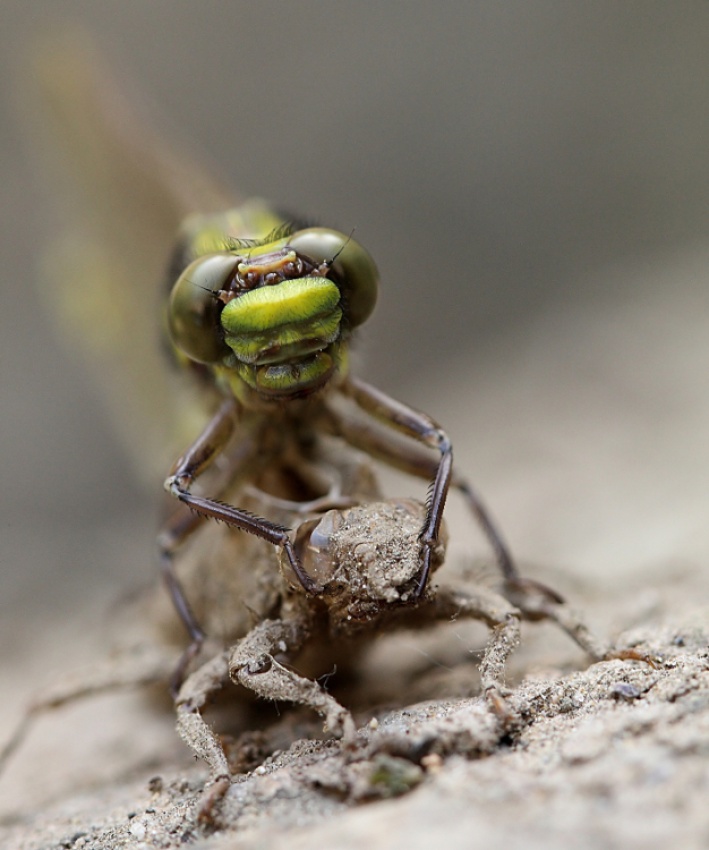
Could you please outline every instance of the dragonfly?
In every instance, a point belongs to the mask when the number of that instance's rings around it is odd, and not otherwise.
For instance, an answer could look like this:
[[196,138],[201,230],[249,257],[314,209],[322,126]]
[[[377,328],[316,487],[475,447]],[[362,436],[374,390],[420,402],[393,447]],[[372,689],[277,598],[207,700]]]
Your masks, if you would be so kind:
[[[187,640],[170,677],[181,735],[208,763],[215,782],[228,774],[222,747],[200,718],[210,693],[230,678],[265,696],[303,702],[322,712],[341,734],[353,734],[350,715],[315,683],[287,671],[274,657],[319,635],[322,642],[396,622],[424,622],[462,614],[482,619],[495,629],[483,663],[483,686],[502,715],[501,665],[517,641],[518,618],[554,620],[595,658],[609,654],[551,589],[521,574],[499,529],[472,484],[454,467],[451,441],[439,422],[351,374],[349,354],[352,338],[375,309],[380,278],[374,259],[352,234],[306,223],[259,199],[235,199],[211,173],[146,129],[88,47],[74,43],[42,50],[37,67],[44,108],[53,118],[52,158],[58,141],[65,140],[62,166],[73,173],[72,235],[49,252],[56,311],[96,373],[119,432],[141,458],[137,469],[154,483],[164,456],[166,422],[185,446],[163,485],[172,500],[158,538],[162,579]],[[502,579],[502,595],[453,591],[431,585],[431,574],[442,562],[445,536],[443,514],[450,489],[460,494],[489,542]],[[371,463],[373,458],[430,483],[426,503],[412,508],[384,499]],[[41,709],[92,689],[91,682],[38,702]],[[405,538],[406,557],[371,548],[384,534],[384,544]],[[148,681],[164,671],[163,661],[131,678]],[[336,544],[338,529],[351,523],[356,531],[346,544]],[[204,647],[211,641],[223,647],[204,659]]]
[[[325,227],[306,227],[260,211],[260,221],[253,222],[246,205],[215,216],[192,216],[184,227],[171,263],[167,316],[168,335],[176,361],[219,398],[220,404],[200,435],[179,458],[165,484],[166,490],[190,511],[173,516],[160,536],[163,576],[192,641],[186,657],[194,655],[206,636],[193,614],[173,567],[173,556],[204,519],[215,519],[281,548],[294,579],[312,596],[323,590],[302,565],[286,527],[221,499],[222,488],[233,489],[235,480],[247,478],[251,484],[311,512],[318,493],[313,491],[311,469],[320,434],[327,434],[410,473],[431,480],[425,516],[418,536],[420,569],[409,597],[412,601],[425,595],[430,575],[432,554],[438,545],[445,501],[451,486],[463,495],[492,545],[505,581],[522,586],[522,580],[498,530],[470,483],[454,473],[451,440],[436,421],[350,374],[347,351],[352,335],[374,310],[378,284],[377,267],[368,252],[350,236]],[[227,459],[215,477],[222,480],[209,495],[195,494],[194,487],[217,461]],[[436,453],[433,457],[396,440],[399,434]],[[225,450],[236,435],[237,449],[226,459]],[[363,418],[358,419],[342,403],[353,405]]]

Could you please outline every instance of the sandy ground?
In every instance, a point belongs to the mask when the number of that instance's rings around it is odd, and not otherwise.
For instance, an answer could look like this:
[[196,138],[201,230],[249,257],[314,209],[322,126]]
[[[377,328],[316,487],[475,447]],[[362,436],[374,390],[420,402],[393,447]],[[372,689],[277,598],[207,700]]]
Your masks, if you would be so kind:
[[[246,732],[255,715],[218,707],[239,731],[232,750],[241,767],[212,828],[198,826],[196,814],[206,776],[174,735],[170,706],[159,695],[136,692],[99,695],[62,708],[41,719],[1,776],[1,846],[10,850],[47,848],[300,847],[463,847],[627,848],[706,847],[709,843],[709,650],[707,430],[709,419],[706,277],[709,253],[699,249],[612,271],[624,296],[547,317],[514,338],[514,349],[503,338],[473,370],[464,356],[445,386],[423,381],[427,395],[416,400],[450,423],[463,468],[480,470],[492,485],[486,489],[529,573],[560,588],[602,634],[612,635],[618,647],[641,647],[657,664],[615,660],[589,665],[577,648],[548,625],[528,624],[509,670],[510,699],[521,719],[513,734],[502,735],[477,691],[476,658],[485,630],[446,627],[434,636],[408,634],[378,647],[358,691],[348,694],[360,729],[354,746],[328,741],[310,714],[262,707],[258,732]],[[37,637],[3,678],[2,731],[6,736],[28,695],[58,673],[107,656],[97,613],[70,622],[38,624]],[[452,504],[449,521],[456,529],[463,515]],[[452,560],[470,543],[453,543]]]

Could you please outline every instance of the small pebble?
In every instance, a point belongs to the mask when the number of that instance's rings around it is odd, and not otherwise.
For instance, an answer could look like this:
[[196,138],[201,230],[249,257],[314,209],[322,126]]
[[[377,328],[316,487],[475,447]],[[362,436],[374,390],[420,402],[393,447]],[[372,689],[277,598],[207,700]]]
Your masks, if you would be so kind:
[[436,774],[440,772],[443,766],[443,760],[439,754],[435,753],[431,753],[421,758],[421,766],[428,772],[432,774]]
[[628,700],[628,701],[636,699],[641,696],[641,693],[635,685],[625,682],[620,682],[615,684],[611,690],[611,695],[617,699]]
[[138,840],[142,840],[146,837],[147,831],[145,826],[141,821],[137,821],[132,823],[129,829],[130,833]]

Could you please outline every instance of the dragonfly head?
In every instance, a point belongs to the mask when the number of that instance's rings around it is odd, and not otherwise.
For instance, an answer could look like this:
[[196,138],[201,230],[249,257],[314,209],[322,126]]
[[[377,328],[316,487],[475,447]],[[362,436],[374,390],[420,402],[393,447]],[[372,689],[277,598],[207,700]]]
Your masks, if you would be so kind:
[[308,228],[260,243],[235,243],[232,249],[199,257],[184,270],[173,287],[168,307],[168,324],[174,345],[191,360],[212,365],[229,381],[238,395],[251,394],[267,399],[301,398],[325,386],[343,367],[346,342],[352,330],[368,318],[377,300],[378,272],[369,254],[355,241],[341,233],[324,228]]

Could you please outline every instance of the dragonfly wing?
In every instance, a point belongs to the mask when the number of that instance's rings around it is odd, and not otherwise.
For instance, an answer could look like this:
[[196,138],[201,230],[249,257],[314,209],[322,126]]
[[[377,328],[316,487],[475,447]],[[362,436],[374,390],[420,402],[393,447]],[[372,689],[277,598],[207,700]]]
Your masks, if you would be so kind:
[[170,370],[160,342],[167,263],[181,222],[189,213],[220,211],[235,202],[208,173],[144,126],[99,63],[91,44],[76,35],[56,45],[40,44],[33,65],[33,78],[44,120],[44,130],[32,134],[39,154],[57,177],[62,233],[46,254],[41,273],[41,300],[52,311],[51,319],[92,370],[118,434],[133,450],[139,470],[153,480],[156,463],[164,472],[168,430],[193,433],[197,423],[186,421],[198,405],[176,403]]

